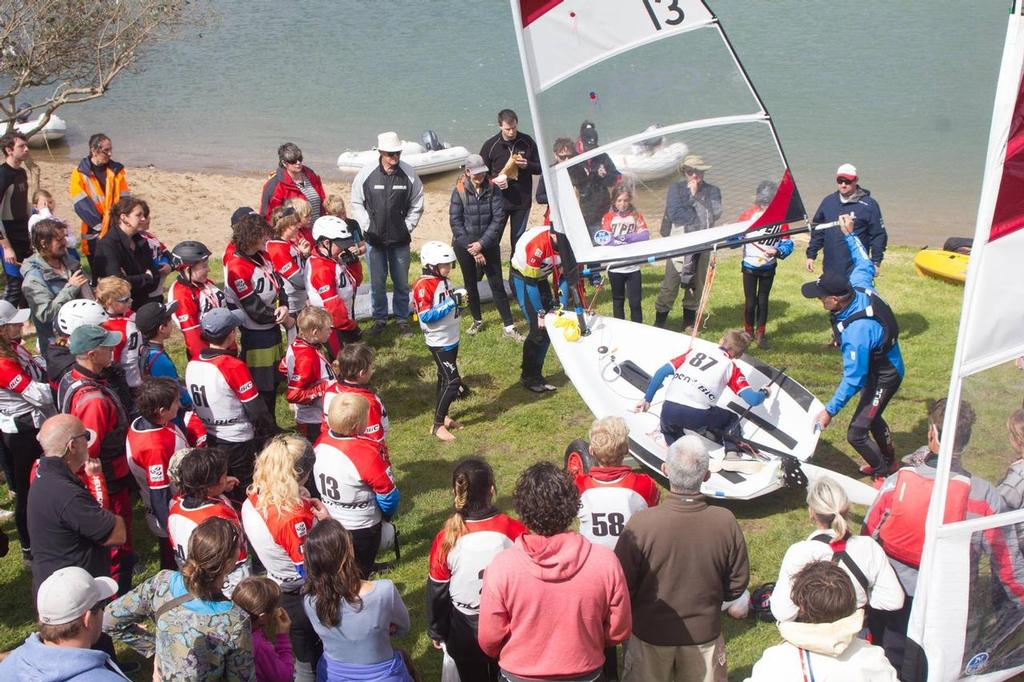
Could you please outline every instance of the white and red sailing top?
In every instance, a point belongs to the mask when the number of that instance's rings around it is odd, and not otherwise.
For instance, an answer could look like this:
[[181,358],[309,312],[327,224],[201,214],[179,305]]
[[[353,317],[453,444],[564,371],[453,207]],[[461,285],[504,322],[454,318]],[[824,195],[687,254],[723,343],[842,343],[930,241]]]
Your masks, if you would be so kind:
[[296,422],[304,424],[319,424],[323,418],[323,395],[329,385],[334,379],[334,373],[329,362],[319,348],[296,336],[289,346],[279,366],[279,371],[287,377],[286,400],[295,406]]
[[54,412],[52,393],[41,358],[34,357],[18,342],[11,342],[14,357],[0,357],[0,416],[0,430],[6,424],[8,429],[16,428],[11,421],[14,417],[32,414],[34,423],[41,424],[42,419]]
[[542,279],[551,274],[560,263],[560,257],[555,249],[549,226],[539,226],[526,231],[517,242],[511,261],[512,267],[525,277],[532,279]]
[[[221,518],[229,521],[237,527],[240,537],[244,537],[241,519],[226,497],[202,499],[175,497],[171,504],[168,519],[168,535],[179,569],[188,558],[188,545],[192,532],[204,521],[209,518]],[[225,596],[229,596],[234,587],[251,573],[245,542],[240,542],[238,560],[235,567],[224,580],[223,589]]]
[[138,388],[142,382],[142,357],[143,337],[136,327],[134,320],[134,312],[126,315],[116,316],[110,315],[108,319],[102,322],[103,328],[121,334],[121,340],[114,349],[113,353],[114,357],[113,362],[123,369],[127,384],[133,388]]
[[234,443],[247,442],[255,436],[255,430],[242,404],[258,398],[258,392],[249,369],[243,361],[226,351],[207,349],[200,353],[199,357],[188,362],[185,372],[185,385],[193,401],[194,410],[206,427],[207,432],[219,440]]
[[276,327],[276,323],[260,324],[253,321],[239,301],[255,295],[269,308],[276,309],[280,286],[269,256],[263,250],[251,256],[245,256],[233,250],[224,262],[226,299],[229,305],[238,309],[236,312],[242,321],[242,326],[251,330],[267,330]]
[[675,371],[671,380],[666,387],[665,400],[671,402],[699,409],[706,409],[715,404],[727,387],[737,394],[750,386],[746,378],[727,352],[720,347],[708,353],[691,350],[669,361]]
[[172,488],[172,495],[176,493],[168,471],[170,459],[179,450],[189,446],[188,440],[183,432],[172,422],[162,426],[155,425],[142,417],[138,417],[132,423],[128,431],[126,441],[126,455],[129,468],[138,485],[140,497],[144,504],[147,524],[151,532],[158,537],[166,537],[154,515],[150,491],[159,489]]
[[168,291],[168,305],[175,301],[178,305],[173,315],[174,320],[184,337],[188,359],[196,358],[200,351],[209,345],[201,339],[200,321],[203,314],[214,308],[224,307],[226,303],[225,293],[209,281],[201,285],[193,285],[184,281],[179,277],[172,284]]
[[394,482],[390,465],[379,443],[362,436],[342,437],[327,429],[318,439],[314,448],[315,455],[314,478],[324,504],[332,516],[350,530],[370,528],[382,521],[382,505],[387,505],[391,512],[391,500],[397,506],[398,491]]
[[289,311],[293,314],[300,312],[307,302],[307,292],[305,287],[296,287],[292,282],[292,278],[299,274],[304,284],[306,277],[304,260],[293,242],[276,238],[267,241],[265,248],[274,269],[281,277],[283,281],[284,290],[288,300]]
[[444,348],[458,344],[460,337],[460,320],[459,310],[449,280],[445,277],[430,275],[424,275],[415,282],[412,289],[413,302],[420,326],[424,333],[425,342],[429,348]]
[[386,455],[386,441],[389,425],[388,413],[379,396],[369,387],[337,379],[329,384],[323,396],[323,405],[322,422],[324,432],[328,428],[327,417],[331,402],[335,396],[344,393],[351,393],[362,397],[369,403],[369,410],[366,429],[363,435],[381,444],[385,449]]
[[465,518],[466,531],[446,553],[442,547],[445,534],[443,528],[435,537],[431,547],[429,563],[429,577],[433,582],[448,583],[448,590],[453,606],[466,615],[478,615],[484,571],[498,553],[511,547],[517,538],[527,530],[522,523],[504,514],[495,512],[481,518]]
[[657,484],[650,476],[637,473],[625,466],[605,467],[600,466],[592,468],[588,474],[578,475],[575,479],[576,486],[580,493],[579,532],[591,542],[614,550],[619,537],[631,516],[658,503],[660,494]]
[[194,410],[189,410],[183,415],[184,431],[187,440],[191,447],[205,447],[207,443],[207,433],[206,428],[201,419]]
[[242,522],[246,536],[267,572],[267,576],[277,582],[285,592],[295,593],[303,586],[305,578],[303,544],[314,523],[314,517],[310,500],[301,500],[298,506],[288,509],[269,507],[265,515],[257,509],[257,495],[251,492],[242,506]]
[[354,316],[354,310],[356,291],[362,279],[362,271],[358,264],[352,268],[314,252],[306,263],[306,288],[310,305],[328,310],[332,318],[332,328],[345,331],[353,329],[357,326]]

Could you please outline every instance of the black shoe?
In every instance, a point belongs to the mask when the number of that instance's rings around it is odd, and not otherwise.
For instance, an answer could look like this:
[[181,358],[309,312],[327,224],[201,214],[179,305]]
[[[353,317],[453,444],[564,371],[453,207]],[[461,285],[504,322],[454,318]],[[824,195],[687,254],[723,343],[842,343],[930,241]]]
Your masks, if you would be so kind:
[[692,331],[696,321],[697,311],[693,309],[683,308],[683,329],[684,333],[689,333]]
[[386,326],[386,320],[375,320],[365,333],[368,336],[376,336],[380,334],[385,330]]
[[413,336],[412,330],[409,324],[400,321],[397,325],[398,331],[400,336],[404,338],[408,338]]
[[656,316],[653,325],[658,328],[665,328],[667,323],[668,312],[660,312],[656,311]]
[[136,661],[125,661],[117,664],[119,669],[126,675],[132,675],[139,672],[141,669],[141,664]]
[[544,393],[548,390],[545,383],[540,379],[528,379],[524,377],[520,379],[520,384],[532,392],[539,393]]

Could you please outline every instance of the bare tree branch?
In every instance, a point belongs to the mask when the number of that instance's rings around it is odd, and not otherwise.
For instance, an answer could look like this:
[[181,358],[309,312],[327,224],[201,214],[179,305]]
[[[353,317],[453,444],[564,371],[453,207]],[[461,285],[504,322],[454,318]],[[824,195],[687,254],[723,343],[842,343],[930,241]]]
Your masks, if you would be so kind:
[[[127,70],[138,70],[140,61],[152,46],[175,39],[185,28],[202,25],[210,19],[211,12],[188,0],[109,0],[101,3],[76,0],[0,0],[0,127],[11,127],[18,117],[41,116],[32,130],[26,132],[30,136],[46,125],[54,111],[67,104],[76,104],[103,97],[120,74]],[[50,93],[42,102],[30,105],[21,100],[30,92],[34,95],[41,90]]]

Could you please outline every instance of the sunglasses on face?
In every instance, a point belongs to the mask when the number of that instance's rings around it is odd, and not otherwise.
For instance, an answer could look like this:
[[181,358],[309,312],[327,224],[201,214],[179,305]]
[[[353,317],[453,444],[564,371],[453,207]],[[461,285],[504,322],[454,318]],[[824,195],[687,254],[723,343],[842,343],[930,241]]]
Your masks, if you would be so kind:
[[855,184],[856,181],[852,179],[842,178],[840,177],[836,179],[837,184],[846,185],[850,185]]
[[685,169],[684,171],[686,175],[699,176],[703,175],[703,171],[698,170],[694,169]]
[[286,160],[285,163],[291,165],[300,164],[303,162],[303,158],[304,157],[300,156],[292,160]]
[[397,151],[393,152],[380,152],[384,155],[390,157],[396,157],[400,156],[402,152],[400,151]]

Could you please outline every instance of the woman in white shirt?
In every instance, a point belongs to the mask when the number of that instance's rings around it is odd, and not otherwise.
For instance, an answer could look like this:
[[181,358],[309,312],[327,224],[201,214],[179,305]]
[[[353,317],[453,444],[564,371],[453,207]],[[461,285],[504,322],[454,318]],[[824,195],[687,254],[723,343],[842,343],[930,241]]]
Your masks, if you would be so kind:
[[848,523],[849,501],[840,486],[829,478],[821,478],[809,487],[807,498],[810,518],[816,529],[807,538],[790,546],[784,555],[770,604],[773,616],[781,623],[796,619],[798,609],[791,599],[792,578],[805,565],[813,561],[830,560],[839,564],[849,575],[854,585],[858,609],[866,605],[875,610],[895,610],[903,607],[904,591],[881,546],[871,537],[850,534]]

